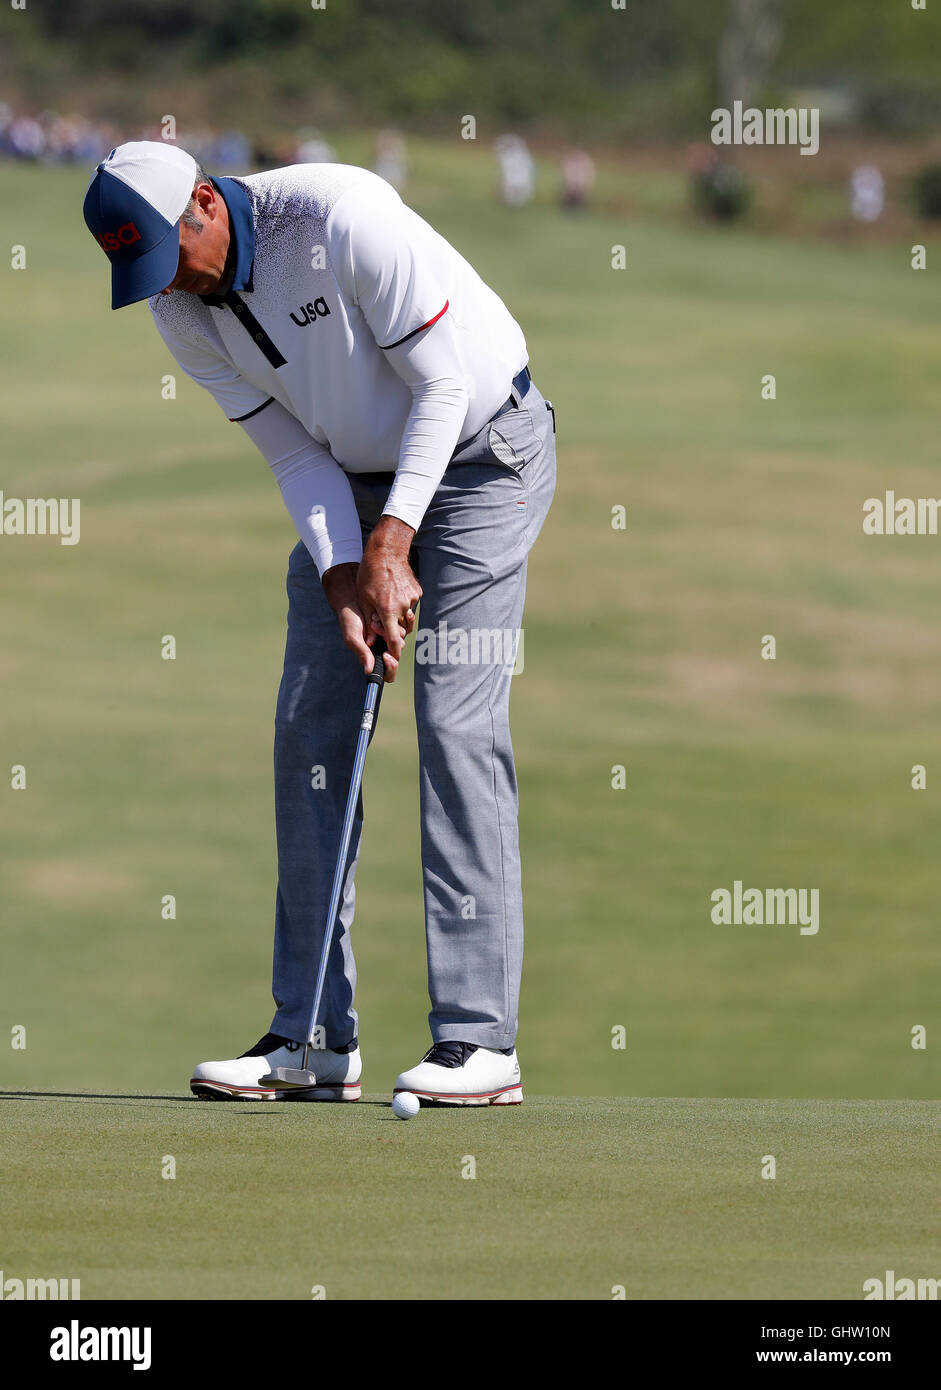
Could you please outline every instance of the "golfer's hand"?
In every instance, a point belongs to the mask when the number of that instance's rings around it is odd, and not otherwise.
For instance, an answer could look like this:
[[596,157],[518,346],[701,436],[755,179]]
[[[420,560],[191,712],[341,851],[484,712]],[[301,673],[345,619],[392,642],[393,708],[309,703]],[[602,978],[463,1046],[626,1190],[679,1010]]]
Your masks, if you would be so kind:
[[[341,634],[346,645],[355,652],[368,675],[372,671],[374,659],[369,647],[376,639],[370,634],[370,643],[366,640],[368,629],[365,617],[359,605],[357,582],[358,563],[346,563],[332,567],[323,574],[322,583],[327,599],[336,615]],[[387,657],[385,664],[387,680],[394,680],[396,663]]]
[[387,646],[386,665],[395,664],[388,678],[394,680],[407,635],[412,632],[416,621],[414,607],[422,594],[422,589],[408,561],[408,554],[414,530],[396,518],[384,515],[375,526],[366,545],[357,576],[358,606],[366,621],[366,638],[370,645],[376,636],[383,636]]

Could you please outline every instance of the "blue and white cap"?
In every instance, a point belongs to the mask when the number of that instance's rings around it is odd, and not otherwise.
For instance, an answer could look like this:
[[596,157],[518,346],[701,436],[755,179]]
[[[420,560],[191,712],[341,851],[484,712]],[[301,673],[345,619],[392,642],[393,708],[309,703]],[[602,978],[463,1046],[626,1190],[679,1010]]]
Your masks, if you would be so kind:
[[191,155],[173,145],[157,141],[139,141],[122,144],[97,166],[84,200],[83,211],[87,226],[110,259],[112,270],[112,310],[159,294],[175,278],[179,260],[179,221],[189,202],[199,167]]

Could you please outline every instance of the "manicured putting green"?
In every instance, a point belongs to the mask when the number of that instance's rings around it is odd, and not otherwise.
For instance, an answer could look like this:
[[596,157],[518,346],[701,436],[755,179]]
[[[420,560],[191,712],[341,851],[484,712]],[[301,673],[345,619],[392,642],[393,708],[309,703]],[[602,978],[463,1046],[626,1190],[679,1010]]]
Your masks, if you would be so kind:
[[[20,1097],[0,1096],[0,1152],[4,1177],[3,1265],[6,1276],[80,1277],[83,1299],[310,1299],[318,1286],[328,1299],[611,1299],[620,1285],[628,1299],[863,1298],[863,1282],[891,1270],[914,1278],[941,1274],[933,1152],[941,1105],[934,1102],[690,1100],[531,1097],[518,1109],[425,1111],[406,1123],[393,1118],[387,1095],[348,1105],[213,1104],[172,1097]],[[776,1158],[776,1178],[761,1178],[769,1154]],[[177,1176],[163,1178],[172,1158]]]

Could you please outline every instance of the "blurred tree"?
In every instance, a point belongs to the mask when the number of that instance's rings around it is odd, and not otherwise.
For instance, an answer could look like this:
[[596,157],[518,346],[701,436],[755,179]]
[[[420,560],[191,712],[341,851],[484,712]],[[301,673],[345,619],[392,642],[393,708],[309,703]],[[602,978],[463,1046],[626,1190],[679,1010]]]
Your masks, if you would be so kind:
[[747,106],[764,83],[779,47],[781,35],[781,0],[730,0],[728,21],[720,39],[718,53],[719,87],[722,105],[729,110],[737,99]]
[[314,12],[304,0],[31,0],[14,18],[0,6],[0,79],[6,100],[36,109],[51,105],[107,114],[124,122],[152,120],[171,96],[180,117],[240,121],[257,129],[294,123],[453,122],[457,112],[471,111],[491,125],[510,123],[661,140],[704,133],[715,101],[754,100],[761,88],[838,87],[851,93],[856,107],[878,124],[901,129],[925,128],[941,116],[941,80],[937,58],[941,34],[941,0],[918,13],[904,0],[663,0],[614,10],[607,0],[471,0],[329,0],[326,10]]

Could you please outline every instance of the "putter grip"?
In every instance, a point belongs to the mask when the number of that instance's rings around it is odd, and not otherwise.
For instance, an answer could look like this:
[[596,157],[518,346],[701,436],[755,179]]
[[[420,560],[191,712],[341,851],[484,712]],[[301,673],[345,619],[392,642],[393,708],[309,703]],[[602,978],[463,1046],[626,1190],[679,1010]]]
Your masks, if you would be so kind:
[[367,675],[367,683],[375,684],[382,688],[385,679],[382,655],[387,649],[384,639],[378,636],[371,650],[374,657],[374,666],[373,671]]

